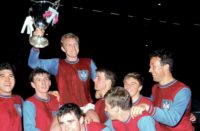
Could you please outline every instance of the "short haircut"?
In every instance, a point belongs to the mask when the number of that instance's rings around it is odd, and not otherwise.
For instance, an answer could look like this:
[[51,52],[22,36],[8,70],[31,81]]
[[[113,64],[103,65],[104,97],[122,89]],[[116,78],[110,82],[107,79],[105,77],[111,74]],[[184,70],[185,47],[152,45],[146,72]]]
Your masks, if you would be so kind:
[[165,49],[158,49],[160,50],[156,50],[152,52],[149,56],[150,58],[155,57],[159,57],[160,59],[160,61],[161,65],[165,65],[168,64],[169,66],[170,71],[174,70],[173,69],[174,58],[173,57],[173,53]]
[[120,107],[121,109],[126,110],[130,109],[132,106],[132,100],[130,95],[128,91],[122,87],[118,86],[116,87],[111,89],[106,93],[104,97],[105,99],[112,108],[116,106]]
[[97,72],[101,72],[105,73],[105,79],[107,80],[111,80],[111,84],[112,82],[111,86],[114,87],[116,83],[117,78],[116,74],[112,71],[108,69],[104,68],[99,68],[95,71]]
[[78,44],[80,43],[79,37],[76,35],[72,33],[66,33],[68,34],[64,34],[61,38],[61,45],[62,45],[65,39],[71,38],[75,39]]
[[139,84],[143,86],[144,80],[144,79],[141,74],[140,74],[136,72],[131,72],[133,73],[128,73],[124,78],[123,82],[125,82],[127,79],[132,78],[136,79],[139,83]]
[[15,66],[9,63],[5,62],[6,63],[0,63],[0,71],[3,70],[8,70],[12,71],[13,75],[15,75],[16,68],[15,67]]
[[47,74],[50,80],[51,78],[51,74],[45,70],[41,68],[37,67],[38,68],[33,69],[29,76],[29,81],[32,82],[33,82],[34,77],[39,74]]
[[83,116],[83,112],[82,111],[78,105],[74,103],[69,103],[65,104],[59,108],[59,110],[57,116],[60,117],[64,116],[66,114],[70,113],[74,113],[78,120],[82,117],[80,116]]

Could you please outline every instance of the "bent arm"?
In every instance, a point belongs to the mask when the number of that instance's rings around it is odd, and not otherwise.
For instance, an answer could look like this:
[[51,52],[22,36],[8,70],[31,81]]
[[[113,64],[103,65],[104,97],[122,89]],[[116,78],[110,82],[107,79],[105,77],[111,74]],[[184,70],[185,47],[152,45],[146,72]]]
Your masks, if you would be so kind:
[[141,118],[140,119],[138,122],[138,127],[140,131],[156,131],[155,120],[150,116],[145,116]]
[[56,75],[57,73],[59,60],[58,58],[48,59],[41,59],[39,58],[40,50],[35,48],[32,48],[30,51],[29,57],[28,59],[28,63],[29,67],[34,68],[39,67],[47,71],[53,75]]
[[91,72],[91,78],[94,82],[94,80],[96,76],[96,70],[97,68],[93,60],[92,59],[90,64]]
[[187,88],[184,88],[180,90],[176,95],[174,101],[171,106],[169,110],[165,109],[160,109],[162,108],[155,107],[155,114],[153,116],[155,119],[156,120],[161,123],[165,124],[169,126],[173,126],[177,125],[179,121],[180,121],[184,114],[184,113],[188,107],[189,101],[190,103],[191,95],[191,90]]

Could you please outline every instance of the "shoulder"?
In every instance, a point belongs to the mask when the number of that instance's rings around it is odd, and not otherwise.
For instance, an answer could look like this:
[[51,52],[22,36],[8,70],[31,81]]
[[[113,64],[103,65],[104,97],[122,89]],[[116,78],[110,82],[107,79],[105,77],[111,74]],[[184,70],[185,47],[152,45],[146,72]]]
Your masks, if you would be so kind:
[[34,95],[29,97],[24,101],[33,101],[31,100],[35,99]]
[[94,122],[90,122],[92,123],[87,124],[88,131],[94,131],[92,130],[101,131],[104,127],[105,129],[105,125],[101,123]]
[[19,95],[12,95],[12,97],[16,99],[20,99],[21,101],[22,97]]
[[22,104],[23,102],[23,98],[19,95],[12,95],[13,98],[18,102]]
[[97,100],[95,104],[96,105],[97,104],[101,104],[105,102],[105,100],[101,98]]
[[145,103],[149,105],[153,104],[152,103],[152,102],[148,97],[142,96],[141,102]]
[[91,62],[93,60],[90,58],[79,58],[79,61],[84,61]]
[[56,96],[51,94],[49,94],[50,98],[50,101],[55,102],[53,103],[59,104],[59,102]]
[[176,84],[177,88],[183,89],[181,88],[186,88],[190,89],[190,87],[184,83],[180,81],[178,81],[174,84]]
[[122,122],[117,120],[113,120],[112,122],[113,128],[117,131],[127,131],[128,129],[128,128],[125,123]]
[[145,111],[141,114],[143,115],[138,116],[138,119],[137,117],[135,118],[139,120],[138,121],[138,122],[143,123],[155,123],[155,121],[153,117],[151,116],[150,115],[148,112]]
[[26,100],[25,100],[23,104],[23,110],[30,109],[35,109],[35,106],[33,102]]

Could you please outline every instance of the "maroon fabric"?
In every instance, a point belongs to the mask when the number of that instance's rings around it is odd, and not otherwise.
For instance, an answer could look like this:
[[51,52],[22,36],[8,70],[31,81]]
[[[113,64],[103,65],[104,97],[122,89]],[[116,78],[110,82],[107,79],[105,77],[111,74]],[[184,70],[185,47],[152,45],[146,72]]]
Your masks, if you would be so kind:
[[[21,97],[17,95],[14,95],[8,98],[4,97],[0,97],[0,124],[1,122],[0,129],[2,131],[22,131],[22,124],[21,120],[22,112],[22,99]],[[16,108],[16,105],[20,106],[18,107],[20,108]]]
[[[78,63],[74,64],[70,64],[66,63],[64,59],[60,59],[59,62],[58,72],[56,76],[56,78],[60,95],[60,102],[62,105],[66,103],[75,103],[80,106],[84,106],[87,104],[92,102],[92,100],[90,94],[90,76],[91,72],[90,65],[91,59],[84,58],[80,58]],[[87,71],[88,73],[87,79],[84,81],[80,79],[80,76],[79,71]]]
[[27,100],[28,101],[32,102],[34,104],[36,113],[36,119],[35,117],[36,124],[36,128],[40,129],[42,131],[50,131],[50,127],[53,119],[53,112],[58,112],[59,108],[59,104],[55,96],[51,95],[49,95],[50,97],[50,101],[46,102],[39,100],[34,96],[29,97]]
[[[162,104],[162,100],[164,99],[174,101],[174,98],[177,93],[178,92],[185,87],[189,87],[179,81],[177,81],[177,82],[173,84],[166,88],[160,88],[158,84],[154,85],[152,89],[152,94],[154,99],[153,104],[155,106],[161,108]],[[180,120],[179,124],[176,125],[178,126],[172,127],[166,125],[160,124],[161,127],[163,131],[192,131],[193,129],[192,123],[191,122],[189,118],[190,117],[191,105],[191,100],[189,104],[189,105],[184,114],[182,119]]]
[[95,104],[95,110],[98,115],[100,119],[101,124],[102,123],[106,122],[107,118],[106,114],[105,113],[105,109],[104,111],[105,107],[105,100],[103,99],[99,99]]

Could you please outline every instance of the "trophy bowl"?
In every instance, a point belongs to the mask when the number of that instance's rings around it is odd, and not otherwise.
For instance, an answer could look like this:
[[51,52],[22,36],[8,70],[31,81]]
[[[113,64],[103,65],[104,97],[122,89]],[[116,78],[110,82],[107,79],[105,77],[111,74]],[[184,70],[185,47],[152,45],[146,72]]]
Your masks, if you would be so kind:
[[[30,16],[32,16],[35,29],[36,28],[40,28],[38,29],[45,30],[47,28],[51,21],[53,21],[58,13],[56,10],[58,9],[58,2],[54,3],[50,2],[51,1],[44,0],[40,1],[32,0],[33,4],[29,9]],[[48,39],[43,36],[39,35],[35,35],[34,33],[29,37],[29,41],[31,45],[37,48],[43,48],[49,45]]]

